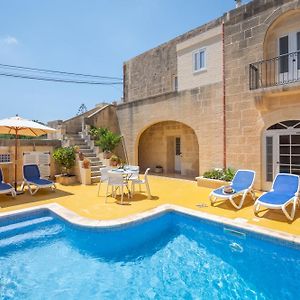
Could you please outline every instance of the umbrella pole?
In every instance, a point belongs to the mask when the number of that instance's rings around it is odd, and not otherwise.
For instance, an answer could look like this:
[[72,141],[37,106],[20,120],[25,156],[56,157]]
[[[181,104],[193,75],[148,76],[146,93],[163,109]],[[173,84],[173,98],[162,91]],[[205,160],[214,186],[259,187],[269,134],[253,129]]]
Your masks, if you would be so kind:
[[15,189],[17,193],[17,171],[18,155],[18,131],[16,128],[15,141]]

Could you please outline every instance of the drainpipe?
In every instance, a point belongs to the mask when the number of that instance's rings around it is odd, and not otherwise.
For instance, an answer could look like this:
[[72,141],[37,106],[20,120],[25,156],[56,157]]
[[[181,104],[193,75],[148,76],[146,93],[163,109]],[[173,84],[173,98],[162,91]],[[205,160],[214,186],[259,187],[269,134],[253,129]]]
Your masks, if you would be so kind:
[[225,32],[224,27],[225,29],[224,20],[222,23],[222,52],[223,60],[222,64],[223,78],[223,168],[226,168],[227,166],[227,161],[226,156],[227,156],[226,137],[226,92],[225,73]]
[[126,65],[124,62],[123,67],[123,101],[121,102],[126,102],[127,98],[126,100],[126,90],[125,92],[126,86],[125,87],[126,77]]

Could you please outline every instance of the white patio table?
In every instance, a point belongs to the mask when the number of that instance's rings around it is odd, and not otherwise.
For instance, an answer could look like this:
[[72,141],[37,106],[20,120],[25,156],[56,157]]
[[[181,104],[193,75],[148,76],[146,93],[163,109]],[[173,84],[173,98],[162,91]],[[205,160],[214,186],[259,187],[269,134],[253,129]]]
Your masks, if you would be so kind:
[[[131,179],[129,178],[134,175],[138,170],[137,168],[133,168],[127,167],[125,168],[119,168],[113,169],[109,171],[108,172],[108,173],[113,174],[122,174],[127,183]],[[129,188],[128,184],[126,186],[126,187],[128,191],[130,199],[132,196],[132,194]]]

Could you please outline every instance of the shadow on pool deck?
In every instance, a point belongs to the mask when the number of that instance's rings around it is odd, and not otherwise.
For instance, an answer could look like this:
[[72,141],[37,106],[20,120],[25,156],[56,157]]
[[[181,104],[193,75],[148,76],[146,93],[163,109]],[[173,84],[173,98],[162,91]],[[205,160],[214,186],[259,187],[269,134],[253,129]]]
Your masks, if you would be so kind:
[[38,205],[40,203],[35,203],[50,200],[52,202],[61,197],[65,197],[73,194],[65,191],[61,189],[56,189],[55,193],[49,189],[41,189],[35,195],[31,195],[28,190],[25,190],[24,193],[19,195],[14,198],[9,195],[1,195],[0,198],[0,207],[3,208],[7,208],[24,204],[29,204],[34,203]]

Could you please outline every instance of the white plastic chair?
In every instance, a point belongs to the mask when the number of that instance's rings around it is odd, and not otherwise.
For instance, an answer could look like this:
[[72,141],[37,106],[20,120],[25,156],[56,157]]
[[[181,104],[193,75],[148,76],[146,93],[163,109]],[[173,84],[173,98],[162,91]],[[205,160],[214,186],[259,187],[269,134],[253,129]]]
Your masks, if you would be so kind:
[[108,173],[108,177],[107,186],[105,203],[107,203],[107,198],[108,192],[110,185],[112,188],[112,196],[115,197],[116,197],[116,192],[118,188],[120,188],[121,196],[121,204],[123,204],[124,188],[125,187],[127,188],[128,192],[128,200],[130,196],[130,195],[127,182],[125,181],[124,180],[123,174],[118,174]]
[[145,185],[148,197],[148,199],[151,199],[151,194],[148,179],[148,173],[150,170],[150,168],[147,168],[144,175],[144,179],[136,178],[138,179],[132,179],[130,178],[132,185],[132,194],[136,193],[135,192],[135,184],[139,184],[139,185],[143,184]]
[[97,194],[99,197],[100,193],[101,183],[108,182],[108,172],[113,168],[109,167],[102,167],[104,168],[100,168],[100,181],[98,185],[98,192]]
[[[140,170],[139,166],[127,165],[129,166],[124,166],[124,169],[129,169],[131,172],[131,174],[128,179],[129,181],[136,180],[140,180]],[[141,192],[141,184],[139,184],[139,189]]]

